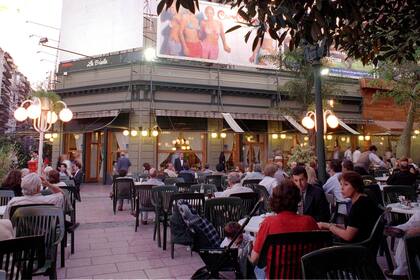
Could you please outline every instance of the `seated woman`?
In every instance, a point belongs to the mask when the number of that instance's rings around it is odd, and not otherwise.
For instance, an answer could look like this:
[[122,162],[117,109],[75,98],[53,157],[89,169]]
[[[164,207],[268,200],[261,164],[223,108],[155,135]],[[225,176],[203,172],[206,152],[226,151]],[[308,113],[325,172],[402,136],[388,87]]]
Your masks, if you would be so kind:
[[22,196],[21,182],[22,176],[21,171],[17,170],[11,170],[9,172],[4,180],[1,185],[1,189],[10,190],[14,191],[15,196]]
[[352,206],[348,218],[348,224],[346,228],[339,227],[331,223],[319,222],[318,225],[320,229],[326,229],[330,231],[335,235],[345,241],[354,243],[364,241],[369,237],[376,222],[382,211],[378,207],[375,202],[363,193],[364,186],[362,177],[356,172],[353,171],[343,172],[339,179],[341,184],[341,190],[344,198],[351,198]]
[[[257,263],[264,243],[268,235],[292,232],[298,232],[318,230],[318,227],[315,220],[310,216],[297,214],[298,204],[301,200],[300,190],[291,180],[285,179],[280,185],[274,188],[270,200],[271,209],[278,215],[266,217],[261,224],[255,240],[252,252],[251,251],[250,261],[255,264]],[[269,265],[271,260],[271,255],[268,253],[266,272],[270,269]]]

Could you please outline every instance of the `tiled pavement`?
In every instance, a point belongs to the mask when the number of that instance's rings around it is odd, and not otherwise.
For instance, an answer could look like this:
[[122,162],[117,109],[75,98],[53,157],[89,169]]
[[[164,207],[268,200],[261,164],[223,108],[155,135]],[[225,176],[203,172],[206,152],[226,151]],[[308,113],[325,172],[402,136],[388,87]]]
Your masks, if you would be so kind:
[[82,202],[77,204],[77,221],[81,224],[75,234],[75,253],[70,256],[70,246],[66,250],[66,267],[58,269],[58,279],[85,279],[89,278],[100,279],[127,279],[164,278],[189,279],[196,270],[203,265],[198,255],[193,253],[192,257],[185,246],[175,246],[175,258],[171,260],[169,241],[167,250],[163,251],[152,238],[153,232],[153,224],[150,220],[149,225],[140,225],[138,231],[134,232],[134,217],[129,214],[129,205],[124,205],[124,211],[113,214],[112,207],[112,202],[109,197],[110,186],[86,184],[81,189]]

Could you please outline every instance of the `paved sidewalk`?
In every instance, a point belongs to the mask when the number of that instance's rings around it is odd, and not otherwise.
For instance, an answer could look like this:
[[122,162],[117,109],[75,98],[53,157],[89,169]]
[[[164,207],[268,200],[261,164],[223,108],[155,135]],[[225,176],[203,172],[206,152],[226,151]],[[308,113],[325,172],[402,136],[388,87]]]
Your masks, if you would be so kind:
[[69,256],[70,246],[66,250],[66,261],[65,268],[58,268],[58,278],[63,279],[86,278],[103,279],[140,279],[174,278],[181,279],[189,279],[194,272],[204,264],[196,253],[191,257],[185,246],[175,246],[175,257],[172,261],[170,254],[170,247],[168,242],[167,251],[163,251],[152,238],[153,232],[153,224],[150,220],[149,225],[140,225],[138,232],[134,232],[134,217],[129,214],[129,205],[124,204],[124,211],[113,214],[112,207],[112,202],[109,197],[110,186],[86,184],[81,189],[82,202],[77,204],[77,219],[80,225],[75,234],[75,253]]

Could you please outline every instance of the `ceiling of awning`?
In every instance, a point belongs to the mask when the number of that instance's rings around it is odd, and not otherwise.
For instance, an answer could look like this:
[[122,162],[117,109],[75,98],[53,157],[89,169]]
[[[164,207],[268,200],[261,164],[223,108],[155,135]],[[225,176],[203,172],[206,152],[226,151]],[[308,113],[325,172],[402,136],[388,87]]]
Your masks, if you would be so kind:
[[73,119],[96,118],[107,117],[113,117],[118,116],[118,115],[120,112],[120,110],[103,110],[101,111],[91,111],[79,112],[75,112],[73,115]]
[[[207,118],[224,118],[220,112],[204,111],[197,111],[175,110],[167,110],[159,109],[155,111],[156,116],[186,117]],[[235,119],[239,119],[262,120],[273,120],[280,121],[285,120],[283,116],[279,114],[275,114],[247,113],[228,113]]]

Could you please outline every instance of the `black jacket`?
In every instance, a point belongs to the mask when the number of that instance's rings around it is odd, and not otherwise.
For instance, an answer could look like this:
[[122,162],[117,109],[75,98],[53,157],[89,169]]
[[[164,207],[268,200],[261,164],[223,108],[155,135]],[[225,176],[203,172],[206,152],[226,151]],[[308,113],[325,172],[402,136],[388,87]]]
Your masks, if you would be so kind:
[[304,204],[303,214],[311,216],[318,222],[320,221],[324,222],[328,222],[330,219],[330,214],[328,201],[326,199],[324,191],[319,187],[308,184],[306,191],[305,199]]
[[387,183],[389,185],[409,185],[411,186],[415,184],[416,182],[416,176],[410,172],[408,171],[398,171],[400,172],[395,172],[388,178]]
[[[174,167],[177,173],[178,172],[179,173],[182,169],[183,171],[183,165],[182,167],[181,160],[178,158],[176,158],[174,162]],[[185,162],[185,159],[182,160]]]

